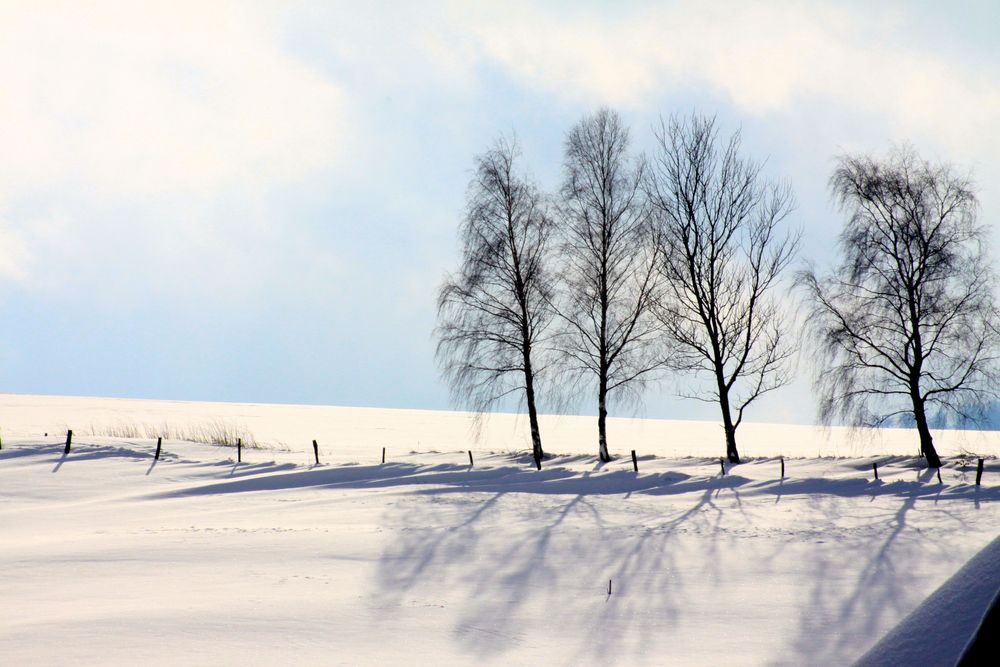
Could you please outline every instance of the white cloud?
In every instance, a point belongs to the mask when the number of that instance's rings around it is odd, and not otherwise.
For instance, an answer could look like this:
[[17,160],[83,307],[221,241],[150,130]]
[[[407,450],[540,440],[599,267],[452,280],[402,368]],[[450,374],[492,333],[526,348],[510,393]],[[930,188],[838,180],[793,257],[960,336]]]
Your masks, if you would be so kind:
[[339,154],[344,106],[341,91],[303,63],[286,55],[265,15],[242,3],[69,2],[65,3],[2,3],[0,11],[0,129],[0,196],[72,185],[92,188],[97,194],[118,196],[182,192],[200,193],[218,188],[293,179],[330,163]]
[[86,293],[107,302],[154,297],[163,292],[232,295],[265,281],[286,224],[275,201],[282,189],[340,165],[346,150],[348,101],[341,89],[309,64],[288,53],[278,20],[264,7],[238,2],[207,2],[85,2],[0,3],[0,233],[0,277],[64,296]]
[[705,91],[728,98],[740,112],[757,115],[786,111],[805,100],[882,117],[901,136],[929,132],[961,149],[971,147],[1000,122],[1000,63],[958,50],[944,28],[934,43],[926,43],[902,13],[888,9],[860,9],[838,4],[773,2],[747,3],[682,2],[673,4],[621,4],[589,11],[529,3],[506,3],[502,5],[453,5],[449,17],[454,30],[473,35],[480,47],[479,60],[498,63],[521,83],[572,103],[604,104],[645,110],[665,94]]

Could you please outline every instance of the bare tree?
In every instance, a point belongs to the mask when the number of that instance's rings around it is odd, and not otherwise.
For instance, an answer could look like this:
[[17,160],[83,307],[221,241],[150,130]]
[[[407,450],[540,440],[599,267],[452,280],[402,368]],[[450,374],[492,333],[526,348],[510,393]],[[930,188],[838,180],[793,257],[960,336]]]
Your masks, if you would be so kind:
[[923,161],[911,148],[893,150],[884,161],[861,155],[842,156],[829,182],[835,199],[849,218],[840,237],[841,262],[826,276],[820,278],[812,268],[801,273],[799,279],[811,299],[810,330],[816,353],[815,384],[820,398],[819,413],[825,424],[839,418],[853,424],[874,426],[912,418],[918,430],[921,451],[932,468],[941,466],[929,427],[934,418],[975,418],[975,407],[984,403],[994,382],[998,348],[997,311],[994,299],[995,279],[985,249],[985,229],[977,223],[977,202],[969,178],[957,175],[950,166]]
[[655,256],[658,251],[652,240],[648,211],[641,187],[644,170],[642,161],[633,162],[629,156],[629,133],[616,112],[604,109],[582,119],[568,134],[565,144],[565,178],[562,190],[563,269],[558,310],[565,325],[560,345],[569,372],[583,379],[591,379],[597,384],[599,458],[609,462],[606,423],[610,399],[639,399],[642,386],[663,365],[656,342],[660,330],[651,312],[656,286]]
[[678,370],[701,372],[711,378],[711,389],[691,393],[687,396],[720,405],[728,460],[739,464],[736,434],[747,407],[762,395],[790,381],[789,359],[794,350],[787,333],[783,309],[774,294],[780,276],[796,252],[798,237],[778,230],[794,206],[790,185],[766,181],[761,174],[762,163],[741,157],[739,131],[724,142],[719,141],[714,119],[695,115],[685,121],[673,117],[656,132],[657,148],[646,186],[661,231],[663,296],[656,310],[675,349],[670,365]]
[[501,139],[486,153],[476,158],[475,174],[468,188],[466,215],[460,230],[462,263],[458,274],[447,278],[440,289],[438,301],[437,358],[455,398],[480,413],[490,410],[506,397],[520,394],[527,404],[534,457],[538,460],[543,454],[537,414],[536,393],[540,354],[553,319],[551,278],[548,265],[553,225],[538,189],[514,168],[519,154],[515,142]]

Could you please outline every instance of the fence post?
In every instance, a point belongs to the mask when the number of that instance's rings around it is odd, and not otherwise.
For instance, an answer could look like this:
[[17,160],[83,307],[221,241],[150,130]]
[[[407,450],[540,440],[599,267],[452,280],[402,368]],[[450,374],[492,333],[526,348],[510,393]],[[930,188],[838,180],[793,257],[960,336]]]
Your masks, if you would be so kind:
[[72,437],[73,433],[72,430],[68,430],[64,450],[64,454],[69,454],[71,450]]
[[636,452],[635,450],[631,450],[632,462],[633,462],[634,472],[638,473],[638,468]]
[[874,476],[875,482],[879,480],[877,468],[877,463],[873,461],[872,465],[874,474]]
[[238,463],[240,463],[242,459],[242,438],[238,438]]
[[471,451],[472,450],[468,450],[469,462],[471,468],[474,465],[473,460],[473,455]]
[[318,445],[317,440],[313,439],[312,442],[313,447],[314,451],[315,462],[318,466],[319,462],[318,449]]
[[785,463],[783,457],[783,456],[780,457],[781,469],[781,479],[784,479],[785,475]]
[[982,474],[983,474],[984,459],[980,458],[978,460],[976,480],[976,484],[978,487],[981,483]]
[[384,465],[385,461],[386,453],[386,449],[384,446],[382,449],[382,461],[381,461]]
[[162,437],[158,437],[154,460],[159,460],[161,453]]

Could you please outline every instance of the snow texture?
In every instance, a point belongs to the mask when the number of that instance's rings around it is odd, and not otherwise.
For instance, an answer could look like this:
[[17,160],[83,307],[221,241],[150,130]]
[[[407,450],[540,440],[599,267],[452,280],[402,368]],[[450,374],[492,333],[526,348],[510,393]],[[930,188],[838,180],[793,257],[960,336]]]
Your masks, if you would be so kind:
[[[718,428],[709,454],[699,439],[704,425],[681,422],[616,424],[611,447],[620,457],[606,465],[596,461],[592,428],[577,442],[573,425],[553,440],[552,455],[537,472],[518,441],[494,437],[493,451],[468,437],[468,423],[446,413],[140,402],[80,399],[0,397],[0,573],[0,655],[4,664],[300,664],[803,665],[852,664],[996,537],[1000,516],[1000,472],[989,459],[982,487],[975,486],[975,461],[949,457],[940,482],[915,456],[887,455],[885,442],[851,458],[787,458],[785,479],[768,446],[803,456],[815,454],[816,440],[797,445],[802,429],[770,426],[747,445],[748,462],[720,471]],[[154,461],[155,439],[81,435],[101,423],[201,421],[215,416],[239,420],[257,435],[288,439],[286,449],[245,449],[238,464],[235,449],[167,439],[161,460]],[[64,435],[37,429],[79,425],[70,454],[63,453]],[[327,429],[320,441],[320,466],[312,462],[310,428]],[[625,453],[641,441],[638,474]],[[669,439],[668,452],[655,451],[650,434]],[[986,604],[961,608],[971,620]],[[973,599],[966,588],[950,601]]]
[[1000,536],[972,559],[856,663],[858,667],[893,667],[897,665],[955,665],[976,632],[1000,589]]

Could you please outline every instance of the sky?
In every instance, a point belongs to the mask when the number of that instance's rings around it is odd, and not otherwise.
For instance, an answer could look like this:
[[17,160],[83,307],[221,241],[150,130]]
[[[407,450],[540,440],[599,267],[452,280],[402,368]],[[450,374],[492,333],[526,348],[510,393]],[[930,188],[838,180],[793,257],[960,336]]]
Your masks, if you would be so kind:
[[[605,105],[618,110],[630,126],[636,152],[651,148],[653,127],[661,116],[695,111],[716,116],[724,133],[741,129],[747,154],[766,160],[767,176],[790,179],[799,205],[788,223],[802,232],[801,260],[831,263],[842,217],[831,204],[826,182],[837,154],[860,151],[881,154],[906,141],[925,156],[972,172],[995,248],[1000,202],[1000,8],[982,3],[742,2],[359,3],[355,2],[0,2],[0,318],[0,392],[436,409],[453,407],[433,359],[436,289],[458,262],[456,235],[473,158],[501,134],[517,133],[527,170],[548,190],[559,187],[564,133],[585,114]],[[796,384],[764,399],[748,420],[812,423],[814,414],[804,361]],[[713,407],[675,398],[682,377],[647,393],[645,405],[619,413],[668,418],[715,418]],[[588,401],[571,410],[593,413]]]

